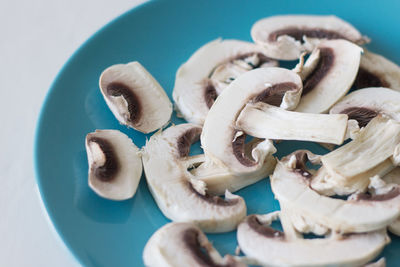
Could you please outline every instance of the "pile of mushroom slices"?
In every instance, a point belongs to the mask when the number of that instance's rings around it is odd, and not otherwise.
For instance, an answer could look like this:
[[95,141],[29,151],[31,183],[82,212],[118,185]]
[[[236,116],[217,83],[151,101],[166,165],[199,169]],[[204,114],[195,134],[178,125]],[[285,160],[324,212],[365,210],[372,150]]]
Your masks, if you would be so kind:
[[[163,214],[173,221],[160,229],[150,238],[144,250],[143,257],[146,266],[245,266],[249,264],[268,266],[384,266],[384,259],[365,265],[376,257],[390,240],[386,232],[387,227],[393,234],[400,234],[400,112],[400,68],[390,60],[359,47],[369,40],[350,24],[334,16],[289,15],[269,17],[256,22],[250,30],[254,43],[237,40],[214,40],[199,48],[177,71],[173,95],[176,113],[189,123],[168,126],[173,109],[170,100],[158,82],[137,62],[114,65],[106,69],[100,76],[100,90],[107,104],[120,123],[143,133],[155,132],[140,150],[126,135],[116,130],[98,130],[86,136],[86,146],[89,164],[89,186],[100,196],[114,200],[124,200],[134,196],[142,173],[142,164],[150,192]],[[267,214],[248,214],[245,200],[233,192],[269,176],[273,192],[282,210]],[[277,151],[273,142],[282,140],[296,140],[316,142],[333,150],[325,155],[316,155],[306,150],[295,151],[279,160],[273,156]],[[236,230],[239,248],[246,256],[220,255],[207,239],[204,233],[221,233]],[[279,60],[300,60],[294,69],[279,68]],[[204,154],[190,155],[191,145],[199,140]],[[283,231],[271,228],[271,223],[280,220]],[[315,234],[317,238],[306,238],[306,234]]]

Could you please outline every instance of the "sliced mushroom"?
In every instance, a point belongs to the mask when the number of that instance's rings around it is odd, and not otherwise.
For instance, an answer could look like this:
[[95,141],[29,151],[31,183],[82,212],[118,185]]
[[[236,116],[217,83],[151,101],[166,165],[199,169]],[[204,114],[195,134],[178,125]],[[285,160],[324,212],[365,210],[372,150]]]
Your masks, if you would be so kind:
[[[339,144],[343,143],[347,127],[347,116],[335,116],[324,114],[309,114],[284,110],[261,102],[247,104],[244,109],[240,113],[236,122],[236,127],[253,136],[260,138],[286,140],[299,140]],[[345,114],[336,114],[343,115]]]
[[225,200],[219,197],[209,195],[206,188],[206,184],[200,180],[194,178],[187,169],[189,167],[187,162],[194,162],[188,156],[191,143],[197,139],[202,129],[194,124],[180,124],[169,128],[162,132],[158,132],[153,135],[147,143],[143,150],[142,158],[147,181],[150,190],[158,206],[165,216],[174,221],[183,222],[192,222],[199,226],[203,231],[210,232],[224,232],[233,230],[246,214],[246,206],[243,198],[232,194],[227,190],[225,194]]
[[111,111],[120,123],[144,133],[152,132],[167,124],[170,119],[172,112],[172,104],[162,87],[146,69],[138,62],[133,62],[126,64],[120,64],[114,65],[104,70],[100,77],[99,85],[104,98]]
[[361,57],[360,66],[357,76],[354,83],[354,87],[357,89],[372,87],[385,87],[393,89],[400,91],[400,67],[393,62],[382,56],[371,52],[364,49],[364,53]]
[[343,236],[332,235],[327,237],[314,239],[306,239],[291,232],[293,230],[283,224],[284,232],[273,229],[270,225],[272,221],[276,219],[272,216],[264,215],[250,215],[238,226],[237,237],[240,248],[249,258],[254,259],[257,265],[270,266],[359,266],[368,262],[378,255],[389,241],[388,237],[385,230],[359,234],[351,234]]
[[177,71],[173,93],[173,97],[180,114],[189,122],[199,124],[203,124],[206,116],[210,108],[213,104],[216,98],[222,91],[228,85],[241,74],[255,68],[261,67],[278,66],[277,61],[270,59],[264,55],[264,50],[260,47],[252,43],[236,40],[228,40],[216,39],[206,44],[196,51]]
[[296,67],[295,71],[299,73],[303,80],[303,86],[302,97],[299,104],[295,110],[299,112],[314,113],[324,113],[328,111],[330,107],[334,104],[348,92],[353,83],[358,71],[362,49],[356,45],[346,40],[329,40],[320,42],[304,65],[301,64]]
[[386,267],[386,262],[385,258],[380,258],[378,261],[370,263],[364,266],[365,267]]
[[[390,184],[395,184],[400,185],[400,168],[395,168],[390,172],[384,176],[383,175],[382,181],[383,179],[385,183]],[[388,230],[394,234],[400,236],[400,218],[397,218],[390,226],[389,224]]]
[[88,182],[90,187],[100,196],[108,199],[117,200],[123,200],[131,198],[135,193],[142,174],[142,163],[137,146],[124,134],[116,130],[97,130],[86,135],[86,149],[89,167],[89,175]]
[[[381,229],[392,223],[400,214],[400,186],[394,185],[379,184],[377,181],[381,181],[378,176],[370,179],[369,191],[364,193],[357,193],[352,195],[346,200],[336,198],[332,198],[319,193],[311,188],[311,182],[314,177],[313,170],[306,168],[306,162],[309,160],[315,164],[319,159],[309,151],[297,151],[279,161],[271,178],[271,186],[275,196],[279,201],[282,211],[284,211],[290,222],[296,229],[303,232],[310,231],[315,232],[315,225],[320,226],[321,231],[317,234],[324,234],[324,227],[329,230],[341,233],[359,233]],[[297,221],[303,217],[308,221]]]
[[[350,188],[355,191],[349,192],[344,190],[345,194],[353,193],[359,191],[364,191],[368,180],[372,176],[365,176],[365,174],[374,176],[378,173],[371,173],[371,170],[381,172],[382,168],[390,171],[390,162],[387,168],[385,161],[392,160],[392,168],[398,164],[398,156],[400,145],[400,123],[382,116],[377,116],[363,129],[360,132],[354,140],[339,148],[321,157],[322,166],[316,175],[318,182],[324,181],[328,181],[332,185],[340,185],[335,191],[337,194],[342,189]],[[318,190],[318,183],[313,181],[313,188]],[[385,164],[383,168],[381,164]]]
[[332,107],[329,112],[331,114],[347,114],[350,120],[354,120],[358,122],[359,128],[364,127],[375,117],[380,114],[391,118],[397,121],[400,121],[400,93],[391,89],[379,87],[372,87],[370,88],[361,89],[353,92],[343,98]]
[[230,255],[222,257],[212,245],[203,232],[196,226],[190,223],[169,223],[155,232],[149,240],[144,248],[143,255],[144,264],[149,267],[178,267],[197,266],[202,267],[207,266],[245,267],[246,265],[240,262]]
[[265,47],[266,52],[269,57],[284,60],[294,60],[300,57],[301,53],[305,51],[311,51],[313,47],[307,40],[312,39],[316,41],[324,39],[345,39],[358,44],[362,44],[368,41],[367,38],[363,37],[358,30],[348,23],[335,16],[320,16],[290,15],[273,16],[259,20],[253,26],[251,30],[251,36],[256,43]]

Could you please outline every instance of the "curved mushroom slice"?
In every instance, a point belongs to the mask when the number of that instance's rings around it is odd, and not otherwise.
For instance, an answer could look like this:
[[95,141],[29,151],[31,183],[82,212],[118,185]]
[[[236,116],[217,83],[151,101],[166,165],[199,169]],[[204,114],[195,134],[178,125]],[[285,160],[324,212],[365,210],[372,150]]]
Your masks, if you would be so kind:
[[296,67],[295,71],[299,73],[303,80],[303,86],[302,97],[295,111],[309,113],[324,113],[328,111],[330,107],[346,94],[351,87],[358,71],[362,49],[356,45],[346,40],[329,40],[322,42],[317,46],[304,66],[300,65]]
[[359,234],[350,234],[345,236],[337,237],[333,235],[329,237],[314,239],[304,239],[300,237],[294,236],[284,227],[284,232],[278,231],[269,226],[272,222],[271,217],[263,215],[250,215],[238,226],[237,237],[240,248],[248,257],[254,259],[259,265],[268,266],[359,266],[368,262],[378,255],[389,241],[388,237],[385,230]]
[[390,119],[381,116],[377,116],[363,129],[360,132],[354,140],[339,148],[321,157],[323,167],[319,169],[312,184],[313,188],[321,192],[320,187],[325,188],[329,184],[333,187],[332,189],[338,194],[348,194],[360,191],[364,191],[368,183],[368,178],[377,175],[385,174],[398,165],[398,157],[400,145],[400,123]]
[[364,53],[361,57],[360,66],[357,76],[354,83],[354,87],[357,89],[372,87],[385,87],[400,91],[400,67],[393,62],[382,56],[371,52],[364,49]]
[[[297,151],[279,161],[271,178],[271,186],[276,198],[279,200],[280,206],[296,229],[303,232],[307,229],[314,232],[315,227],[304,227],[311,222],[316,225],[327,228],[340,233],[358,233],[376,230],[383,228],[392,223],[400,214],[400,186],[394,185],[379,184],[380,179],[376,177],[370,180],[370,191],[366,193],[358,193],[351,196],[346,200],[328,197],[319,193],[311,188],[311,183],[313,178],[313,170],[309,170],[305,166],[307,160],[315,161],[316,156],[308,151]],[[298,222],[300,218],[304,218],[309,222]]]
[[337,114],[338,116],[334,116],[326,114],[311,114],[289,111],[284,110],[261,102],[255,103],[248,103],[240,113],[236,122],[237,128],[241,129],[245,132],[251,135],[259,138],[285,140],[299,140],[339,144],[343,143],[347,127],[347,116],[340,116],[345,114]]
[[358,122],[359,128],[364,127],[374,118],[378,115],[382,114],[395,120],[400,122],[400,93],[391,89],[379,87],[372,87],[370,88],[361,89],[353,92],[343,98],[332,107],[329,112],[331,114],[347,114],[350,120],[354,120]]
[[204,233],[196,226],[190,223],[170,223],[165,225],[154,233],[145,246],[143,253],[144,264],[149,267],[177,267],[181,266],[185,267],[190,266],[208,266],[245,267],[246,265],[236,260],[233,256],[229,255],[222,257],[209,241]]
[[161,86],[147,70],[138,62],[133,62],[126,64],[120,64],[114,65],[104,70],[100,77],[99,85],[104,98],[111,111],[121,124],[126,125],[144,133],[148,133],[156,130],[167,124],[170,119],[172,112],[172,104]]
[[89,168],[89,186],[100,196],[108,199],[117,200],[123,200],[131,198],[135,193],[142,174],[142,163],[138,149],[134,143],[124,134],[116,130],[97,130],[86,135],[86,146]]
[[278,65],[277,61],[272,60],[265,56],[263,48],[252,43],[236,40],[227,40],[217,39],[206,44],[196,51],[177,71],[173,95],[174,100],[177,108],[181,114],[187,121],[198,124],[203,124],[206,116],[210,108],[213,104],[216,98],[222,91],[227,86],[240,75],[254,68],[276,66]]
[[240,112],[249,101],[269,103],[269,100],[274,97],[274,92],[281,91],[291,92],[296,91],[301,91],[302,83],[299,76],[290,70],[272,67],[252,70],[242,75],[230,84],[221,94],[215,103],[211,108],[206,118],[201,136],[201,142],[206,158],[218,165],[228,169],[231,172],[239,175],[247,173],[255,172],[261,168],[266,162],[272,160],[272,155],[276,150],[270,140],[265,140],[257,144],[250,153],[251,157],[247,156],[244,152],[244,147],[246,135],[243,131],[235,128],[235,123]]
[[143,150],[142,158],[147,181],[150,191],[164,215],[174,221],[187,222],[193,222],[206,232],[224,232],[233,230],[246,214],[246,206],[243,198],[233,195],[228,190],[225,194],[225,200],[219,197],[208,195],[205,183],[200,180],[194,178],[187,170],[188,166],[187,162],[192,160],[187,158],[191,144],[201,132],[201,128],[193,124],[180,124],[182,125],[173,126],[162,132],[158,132],[153,135],[147,143]]
[[367,42],[367,38],[363,37],[353,26],[335,16],[315,16],[293,15],[287,15],[283,16],[273,16],[259,20],[253,26],[251,30],[251,36],[256,43],[265,47],[266,52],[269,57],[284,60],[294,60],[299,58],[302,52],[306,51],[310,51],[314,48],[306,41],[310,39],[314,39],[313,41],[324,39],[345,39],[358,44],[362,44]]

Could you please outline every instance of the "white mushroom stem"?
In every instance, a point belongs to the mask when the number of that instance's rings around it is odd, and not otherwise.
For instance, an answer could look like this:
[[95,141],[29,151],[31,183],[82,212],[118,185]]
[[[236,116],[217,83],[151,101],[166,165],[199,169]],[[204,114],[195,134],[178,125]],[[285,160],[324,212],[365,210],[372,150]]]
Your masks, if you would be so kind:
[[299,140],[339,144],[343,143],[347,127],[347,115],[339,114],[335,116],[324,114],[311,114],[288,111],[260,102],[247,104],[244,109],[240,113],[236,122],[236,127],[253,136],[260,138],[286,140]]

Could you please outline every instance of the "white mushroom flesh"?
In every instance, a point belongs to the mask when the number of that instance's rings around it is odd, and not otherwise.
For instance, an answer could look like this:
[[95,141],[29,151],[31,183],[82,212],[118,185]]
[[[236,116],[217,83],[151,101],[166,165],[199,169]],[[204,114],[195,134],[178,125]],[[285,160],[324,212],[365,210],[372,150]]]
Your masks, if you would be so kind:
[[107,104],[120,123],[144,133],[150,133],[160,128],[169,122],[172,112],[172,104],[169,99],[164,90],[151,74],[138,62],[132,62],[127,64],[120,64],[114,65],[104,70],[101,75],[99,83],[101,91]]
[[124,200],[133,197],[137,189],[142,173],[142,163],[138,148],[136,146],[128,136],[116,130],[96,130],[95,132],[89,133],[86,137],[86,146],[89,168],[89,176],[88,181],[90,188],[100,196],[108,199],[117,200]]

